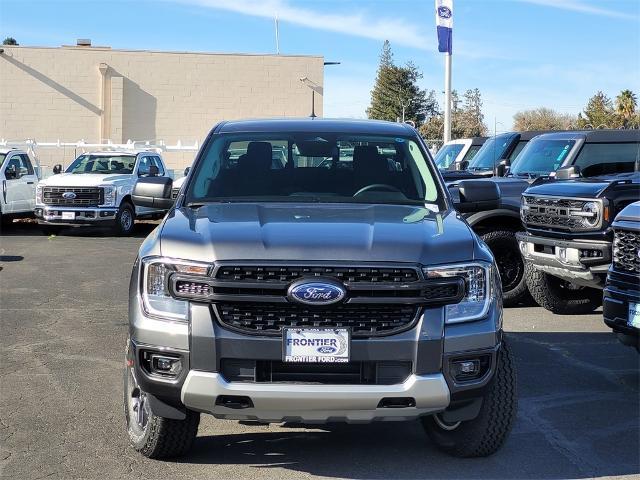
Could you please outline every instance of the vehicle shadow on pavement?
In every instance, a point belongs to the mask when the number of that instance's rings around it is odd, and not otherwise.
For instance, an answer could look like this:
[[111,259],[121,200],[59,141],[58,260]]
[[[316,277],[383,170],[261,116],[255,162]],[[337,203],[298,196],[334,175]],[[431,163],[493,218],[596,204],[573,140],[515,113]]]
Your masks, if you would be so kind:
[[519,332],[506,335],[516,357],[519,379],[519,403],[518,416],[510,437],[501,450],[491,457],[476,459],[458,459],[442,453],[431,444],[418,422],[398,423],[307,425],[288,424],[267,426],[255,423],[255,432],[209,435],[208,419],[203,420],[204,425],[191,453],[177,462],[191,464],[245,465],[254,468],[282,468],[312,475],[350,479],[425,478],[471,478],[528,479],[590,478],[602,476],[636,475],[640,474],[638,393],[639,389],[638,356],[634,350],[619,344],[613,334],[605,332],[549,332],[541,333]]
[[[69,226],[62,228],[56,237],[95,237],[100,238],[113,237],[117,237],[111,229],[105,227],[83,226]],[[34,221],[18,221],[7,225],[3,225],[0,233],[0,237],[7,236],[45,236],[42,227]],[[128,237],[136,238],[145,238],[159,223],[159,221],[143,221],[141,222],[136,222],[134,227],[133,234]]]

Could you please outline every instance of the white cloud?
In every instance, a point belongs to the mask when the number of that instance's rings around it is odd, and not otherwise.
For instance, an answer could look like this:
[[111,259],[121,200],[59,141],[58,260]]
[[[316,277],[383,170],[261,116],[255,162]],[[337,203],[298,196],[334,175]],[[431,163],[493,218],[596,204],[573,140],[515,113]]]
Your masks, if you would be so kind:
[[368,16],[362,13],[341,14],[337,13],[327,13],[323,11],[294,6],[283,0],[180,0],[181,2],[248,15],[273,19],[276,15],[282,21],[314,29],[328,31],[380,41],[387,39],[393,44],[405,46],[427,51],[435,51],[435,32],[429,40],[424,34],[424,30],[401,19],[379,19]]
[[[578,12],[588,14],[598,15],[613,18],[632,20],[639,20],[640,16],[634,15],[608,8],[604,8],[586,3],[581,0],[519,0],[522,2],[559,9]],[[600,6],[604,2],[599,2]]]

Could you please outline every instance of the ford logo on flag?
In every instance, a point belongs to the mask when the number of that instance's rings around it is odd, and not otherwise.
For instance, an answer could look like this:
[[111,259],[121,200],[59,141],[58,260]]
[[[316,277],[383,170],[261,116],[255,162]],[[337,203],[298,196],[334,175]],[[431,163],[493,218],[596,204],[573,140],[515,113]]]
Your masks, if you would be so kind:
[[70,191],[68,192],[64,192],[62,195],[63,198],[67,200],[72,200],[76,198],[76,193]]
[[336,303],[344,299],[346,292],[345,288],[339,283],[328,280],[308,281],[310,280],[301,280],[294,283],[289,287],[288,294],[288,298],[292,301],[299,303],[311,305],[326,305]]
[[452,14],[451,9],[445,6],[439,6],[437,10],[438,15],[440,18],[447,19],[451,18]]

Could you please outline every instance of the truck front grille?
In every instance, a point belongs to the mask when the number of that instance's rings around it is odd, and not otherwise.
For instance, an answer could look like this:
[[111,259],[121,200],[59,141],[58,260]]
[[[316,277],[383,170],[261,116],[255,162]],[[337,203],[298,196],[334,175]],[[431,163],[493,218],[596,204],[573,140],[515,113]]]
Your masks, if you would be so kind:
[[523,223],[527,226],[552,230],[570,231],[584,229],[584,225],[580,216],[572,215],[572,213],[582,212],[583,205],[591,200],[561,198],[537,196],[525,195],[523,204],[521,208]]
[[42,197],[43,203],[47,205],[60,206],[95,207],[104,203],[104,190],[100,187],[55,187],[43,186]]
[[[199,277],[175,273],[169,279],[169,290],[175,298],[194,301],[211,303],[219,324],[232,330],[255,335],[281,335],[284,327],[349,327],[354,337],[391,335],[412,328],[418,321],[423,307],[457,303],[464,297],[465,287],[464,279],[457,277],[425,279],[417,266],[326,264],[252,264],[238,265],[220,261],[211,277]],[[295,281],[335,281],[343,286],[346,293],[343,300],[327,305],[310,305],[298,302],[288,291]]]
[[241,330],[246,332],[267,335],[279,335],[284,327],[350,327],[353,337],[362,336],[386,335],[403,330],[412,325],[418,314],[419,308],[413,305],[342,304],[325,307],[317,307],[311,308],[295,304],[239,303],[222,303],[215,306],[216,313],[221,323],[235,330]]
[[366,267],[320,266],[280,266],[276,265],[264,266],[250,265],[252,266],[222,266],[217,270],[216,278],[223,280],[242,281],[251,282],[255,281],[264,282],[290,282],[305,277],[330,277],[341,281],[350,282],[383,283],[413,282],[419,280],[416,270],[412,268]]
[[627,230],[615,229],[614,233],[613,250],[613,265],[616,270],[640,274],[640,259],[639,255],[640,249],[640,232],[636,232]]

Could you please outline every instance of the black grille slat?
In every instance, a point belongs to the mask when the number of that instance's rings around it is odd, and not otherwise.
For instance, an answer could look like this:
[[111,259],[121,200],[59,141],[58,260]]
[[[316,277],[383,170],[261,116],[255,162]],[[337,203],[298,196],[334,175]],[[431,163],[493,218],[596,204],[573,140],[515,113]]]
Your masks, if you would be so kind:
[[246,332],[270,335],[280,335],[283,327],[318,327],[322,328],[345,327],[351,328],[353,337],[362,336],[388,335],[409,328],[416,321],[420,308],[414,305],[341,304],[322,307],[307,307],[303,305],[285,304],[251,303],[241,302],[235,303],[229,302],[216,304],[215,309],[219,320],[223,325]]
[[637,254],[640,250],[640,232],[636,232],[628,230],[615,229],[614,233],[613,250],[613,261],[614,269],[621,271],[640,274],[640,259]]
[[[100,187],[43,187],[42,196],[43,203],[47,205],[62,206],[95,207],[104,203],[104,190]],[[67,192],[75,193],[76,197],[72,199],[67,199],[62,196]]]
[[[581,210],[584,204],[590,200],[578,200],[574,199],[530,196],[524,196],[528,210],[524,210],[523,217],[523,222],[527,225],[552,229],[567,230],[582,229],[583,225],[581,217],[568,215],[570,210]],[[551,212],[546,210],[551,208]]]
[[294,266],[221,266],[216,273],[216,279],[240,282],[244,281],[251,282],[257,281],[263,282],[290,282],[302,278],[312,278],[316,277],[333,278],[344,282],[355,283],[361,282],[372,283],[389,283],[412,282],[420,280],[416,271],[412,268],[373,267]]

